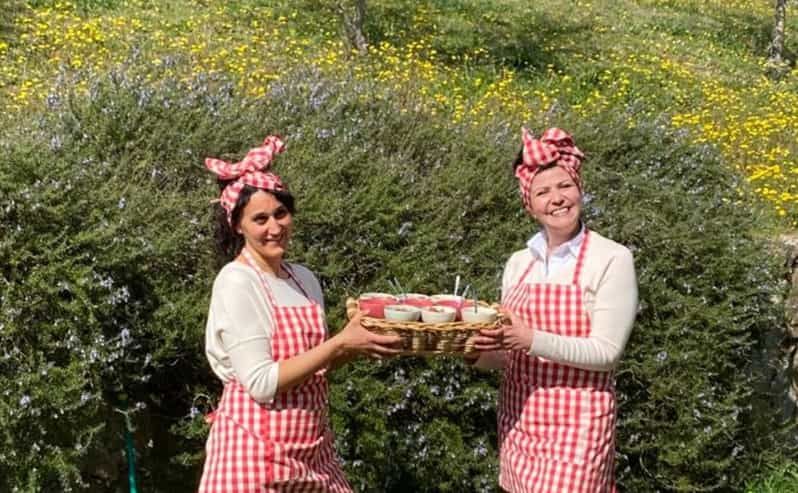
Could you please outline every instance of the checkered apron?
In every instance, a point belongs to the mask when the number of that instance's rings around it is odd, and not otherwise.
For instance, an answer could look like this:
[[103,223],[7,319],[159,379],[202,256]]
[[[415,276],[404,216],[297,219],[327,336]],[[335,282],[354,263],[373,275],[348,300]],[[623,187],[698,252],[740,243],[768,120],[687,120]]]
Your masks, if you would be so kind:
[[[199,489],[200,493],[328,492],[352,492],[333,450],[333,436],[328,417],[328,386],[324,370],[320,370],[300,385],[284,392],[277,393],[270,404],[261,404],[253,400],[238,381],[232,380],[226,384],[218,407],[212,417],[212,424],[206,450],[207,457]],[[326,328],[321,307],[310,298],[302,285],[290,269],[285,268],[310,302],[305,306],[282,306],[277,304],[263,273],[245,252],[245,257],[251,266],[258,272],[275,324],[271,342],[272,354],[275,361],[286,359],[313,348],[325,340]]]
[[[614,373],[584,370],[529,355],[522,350],[509,353],[502,383],[498,416],[501,471],[499,480],[501,487],[510,492],[546,492],[591,493],[616,491],[613,467],[616,414]],[[579,280],[589,239],[587,230],[577,258],[573,281],[567,284],[524,282],[535,261],[531,262],[517,284],[509,290],[503,301],[504,307],[518,315],[525,324],[538,330],[570,337],[589,337],[591,327],[589,316],[583,304],[583,293]]]

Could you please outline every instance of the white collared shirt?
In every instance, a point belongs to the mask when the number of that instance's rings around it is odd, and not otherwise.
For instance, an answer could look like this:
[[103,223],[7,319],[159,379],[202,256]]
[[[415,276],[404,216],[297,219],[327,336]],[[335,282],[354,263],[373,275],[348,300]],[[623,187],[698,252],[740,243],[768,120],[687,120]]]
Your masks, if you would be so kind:
[[527,246],[530,250],[532,254],[542,264],[542,272],[546,280],[549,279],[564,267],[572,265],[576,262],[585,234],[585,228],[583,224],[578,234],[573,238],[555,248],[549,256],[548,251],[547,238],[544,230],[540,231],[527,241]]
[[[609,371],[617,366],[631,331],[637,311],[638,299],[637,283],[632,253],[623,246],[591,230],[590,245],[586,251],[579,282],[584,294],[584,304],[591,321],[590,337],[572,337],[539,330],[535,332],[529,355],[592,371]],[[557,248],[549,257],[549,261],[545,262],[547,252],[545,236],[533,236],[527,247],[512,254],[505,267],[502,279],[502,297],[503,301],[519,282],[535,283],[570,284],[573,280],[577,256],[585,238],[585,227],[571,240]],[[486,359],[485,366],[494,364]]]

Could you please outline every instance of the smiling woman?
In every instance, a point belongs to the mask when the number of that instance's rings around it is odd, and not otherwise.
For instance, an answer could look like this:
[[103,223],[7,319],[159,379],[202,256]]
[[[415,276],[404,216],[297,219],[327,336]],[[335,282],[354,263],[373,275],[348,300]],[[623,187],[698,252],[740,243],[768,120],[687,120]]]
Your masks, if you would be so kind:
[[634,322],[637,304],[637,285],[631,252],[623,246],[587,229],[581,221],[582,198],[581,163],[584,156],[568,134],[557,128],[547,130],[538,141],[524,128],[522,149],[514,165],[525,210],[538,221],[542,229],[529,240],[526,248],[513,254],[505,267],[502,286],[502,308],[512,323],[494,330],[484,330],[474,339],[475,347],[483,352],[475,364],[504,369],[499,408],[500,486],[510,492],[564,491],[590,493],[615,491],[614,466],[616,407],[614,369],[620,358]]
[[333,452],[333,439],[328,417],[327,369],[361,352],[379,358],[397,353],[391,345],[398,342],[398,337],[373,335],[360,325],[360,315],[356,316],[335,336],[328,338],[321,288],[314,274],[304,266],[283,262],[293,228],[294,199],[280,178],[269,170],[273,158],[285,149],[279,137],[267,137],[261,146],[251,150],[241,162],[232,164],[216,159],[206,159],[206,166],[219,177],[221,192],[217,238],[223,256],[229,261],[218,274],[214,283],[206,330],[206,353],[213,371],[226,384],[218,408],[209,418],[212,423],[206,449],[207,454],[199,491],[205,493],[268,492],[296,488],[306,491],[348,492],[352,491]]
[[293,218],[294,208],[290,204],[294,201],[289,199],[290,194],[278,191],[272,193],[249,187],[250,195],[248,202],[241,212],[236,233],[244,238],[254,257],[261,267],[279,275],[283,275],[281,264],[273,264],[281,259],[286,251],[293,228]]

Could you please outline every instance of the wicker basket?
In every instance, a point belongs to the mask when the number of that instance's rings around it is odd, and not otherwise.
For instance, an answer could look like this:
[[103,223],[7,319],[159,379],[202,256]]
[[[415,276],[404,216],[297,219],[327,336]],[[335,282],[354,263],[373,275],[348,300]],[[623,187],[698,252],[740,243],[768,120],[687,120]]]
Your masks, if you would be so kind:
[[[468,354],[474,351],[468,339],[482,329],[494,329],[501,325],[501,318],[491,323],[475,323],[459,322],[437,323],[413,322],[396,321],[370,317],[361,318],[361,324],[370,331],[380,334],[401,336],[402,342],[400,354],[405,355]],[[358,300],[349,297],[346,302],[347,316],[351,319],[358,311]],[[479,302],[480,305],[498,309],[498,305]]]

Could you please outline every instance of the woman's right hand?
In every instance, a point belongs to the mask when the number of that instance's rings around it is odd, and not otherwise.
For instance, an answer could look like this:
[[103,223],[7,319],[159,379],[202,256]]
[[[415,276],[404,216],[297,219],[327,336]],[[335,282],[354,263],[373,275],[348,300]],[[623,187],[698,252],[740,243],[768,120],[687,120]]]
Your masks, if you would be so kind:
[[503,345],[504,327],[501,326],[495,329],[481,329],[477,335],[473,336],[471,340],[475,349],[481,352],[499,351],[504,349]]
[[390,335],[381,335],[373,333],[364,328],[361,323],[362,317],[368,313],[359,310],[349,321],[345,327],[335,336],[339,338],[340,347],[346,356],[355,353],[365,354],[376,359],[380,359],[398,354],[400,350],[397,346],[401,341],[400,336]]

